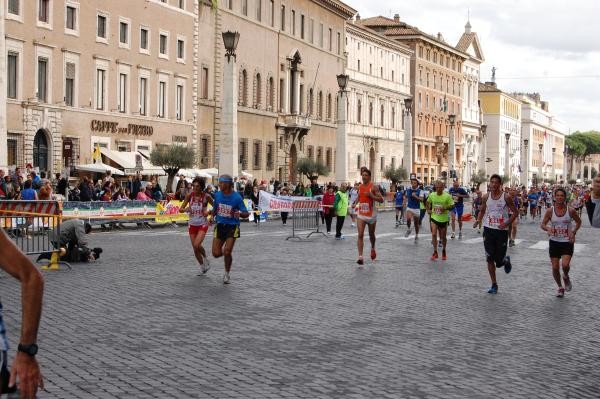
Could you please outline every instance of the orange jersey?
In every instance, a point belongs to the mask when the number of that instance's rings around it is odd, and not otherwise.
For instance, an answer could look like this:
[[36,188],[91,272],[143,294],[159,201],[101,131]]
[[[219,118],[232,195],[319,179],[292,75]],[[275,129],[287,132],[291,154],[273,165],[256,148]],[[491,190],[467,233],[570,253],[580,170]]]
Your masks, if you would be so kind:
[[369,195],[373,188],[373,184],[372,182],[366,185],[361,183],[359,187],[358,206],[358,215],[367,218],[371,218],[375,216],[375,212],[374,201]]

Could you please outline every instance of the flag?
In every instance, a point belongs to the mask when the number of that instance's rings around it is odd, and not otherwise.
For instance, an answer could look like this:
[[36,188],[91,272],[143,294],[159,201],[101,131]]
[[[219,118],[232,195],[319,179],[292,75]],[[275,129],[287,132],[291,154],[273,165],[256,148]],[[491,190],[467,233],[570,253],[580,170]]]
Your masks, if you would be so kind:
[[101,161],[101,152],[99,144],[96,144],[96,147],[94,151],[92,156],[94,163]]
[[522,173],[522,169],[520,164],[519,163],[518,168],[519,173]]
[[547,131],[545,129],[544,134],[544,139],[547,139],[548,137]]

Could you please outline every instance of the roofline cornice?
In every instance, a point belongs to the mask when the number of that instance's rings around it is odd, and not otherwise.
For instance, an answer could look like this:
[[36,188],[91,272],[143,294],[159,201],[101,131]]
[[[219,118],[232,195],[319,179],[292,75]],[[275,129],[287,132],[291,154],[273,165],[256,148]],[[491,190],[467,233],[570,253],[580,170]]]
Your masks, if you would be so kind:
[[359,36],[364,39],[375,42],[378,44],[403,53],[407,55],[412,55],[414,52],[409,46],[405,45],[387,37],[371,31],[359,25],[353,23],[349,23],[345,26],[349,33]]
[[437,40],[423,33],[418,34],[410,35],[396,35],[390,34],[389,37],[392,37],[398,40],[408,39],[412,39],[424,41],[442,48],[459,56],[466,59],[471,58],[471,56],[467,53],[465,53],[446,43]]
[[316,3],[341,16],[345,19],[349,19],[353,17],[353,16],[357,14],[357,10],[356,10],[344,3],[340,1],[330,0],[312,0]]

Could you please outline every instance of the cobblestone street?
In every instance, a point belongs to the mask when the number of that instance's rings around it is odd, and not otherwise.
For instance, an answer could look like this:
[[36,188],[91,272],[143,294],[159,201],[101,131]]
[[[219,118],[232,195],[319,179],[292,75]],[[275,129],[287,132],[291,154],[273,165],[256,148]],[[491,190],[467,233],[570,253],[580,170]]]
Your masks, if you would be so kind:
[[[521,224],[516,247],[509,250],[513,260],[512,274],[499,273],[499,293],[495,296],[485,293],[489,283],[480,235],[466,222],[463,240],[449,240],[448,261],[430,262],[431,246],[428,228],[418,241],[404,237],[405,225],[395,230],[391,213],[380,214],[377,262],[356,268],[356,233],[347,220],[345,241],[315,235],[305,242],[285,241],[292,229],[275,220],[259,227],[242,224],[242,236],[235,247],[231,286],[222,285],[222,260],[212,260],[212,270],[200,277],[185,228],[93,233],[91,245],[105,248],[99,263],[74,265],[73,270],[47,273],[44,311],[40,331],[40,360],[48,389],[39,398],[488,398],[600,398],[600,313],[597,292],[600,276],[598,257],[600,230],[592,231],[584,221],[572,267],[573,290],[562,299],[555,297],[544,232],[528,220]],[[19,290],[13,280],[1,274],[0,286],[9,336],[14,350],[18,340]]]

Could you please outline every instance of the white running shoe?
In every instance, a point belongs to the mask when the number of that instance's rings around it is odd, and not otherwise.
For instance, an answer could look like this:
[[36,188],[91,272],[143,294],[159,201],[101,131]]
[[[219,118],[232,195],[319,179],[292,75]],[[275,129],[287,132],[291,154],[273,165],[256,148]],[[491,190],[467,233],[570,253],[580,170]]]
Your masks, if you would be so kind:
[[356,225],[353,221],[351,224],[351,227],[356,227]]
[[451,239],[455,239],[455,234],[456,233],[452,232],[451,237]]
[[223,276],[223,283],[225,284],[229,284],[230,282],[230,273],[226,272],[225,272]]
[[458,237],[458,239],[462,239],[462,231],[460,231]]
[[210,270],[211,266],[209,261],[207,257],[206,256],[202,256],[203,263],[201,264],[201,268],[202,274],[205,274]]
[[408,228],[405,234],[405,237],[409,237],[411,233],[411,229],[409,228]]

